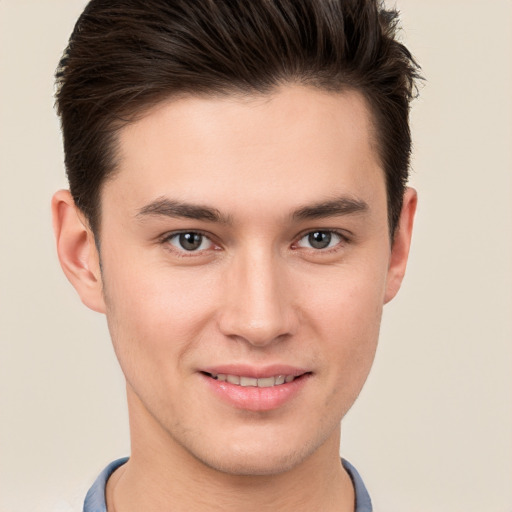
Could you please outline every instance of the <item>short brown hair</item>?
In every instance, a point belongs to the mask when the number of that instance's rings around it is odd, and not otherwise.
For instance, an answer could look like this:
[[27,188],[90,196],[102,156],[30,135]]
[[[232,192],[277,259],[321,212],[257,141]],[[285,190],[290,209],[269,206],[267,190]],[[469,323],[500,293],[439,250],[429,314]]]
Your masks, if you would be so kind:
[[148,108],[169,97],[181,94],[211,95],[235,93],[252,94],[270,93],[282,83],[298,83],[330,91],[354,89],[363,94],[370,107],[376,132],[378,153],[386,178],[389,232],[394,233],[400,213],[405,186],[408,178],[411,143],[409,124],[409,105],[414,93],[419,69],[407,48],[396,39],[398,14],[394,11],[385,10],[378,0],[91,0],[78,20],[56,72],[57,85],[56,102],[62,125],[67,175],[75,203],[82,210],[96,236],[100,226],[100,187],[116,169],[116,143],[118,130]]

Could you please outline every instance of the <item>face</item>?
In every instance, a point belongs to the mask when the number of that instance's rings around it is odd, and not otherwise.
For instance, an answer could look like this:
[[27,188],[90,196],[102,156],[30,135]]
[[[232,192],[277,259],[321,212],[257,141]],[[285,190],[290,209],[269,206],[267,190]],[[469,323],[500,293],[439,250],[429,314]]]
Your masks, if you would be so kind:
[[371,140],[371,126],[364,100],[356,93],[333,94],[290,85],[264,97],[184,98],[164,103],[121,132],[119,171],[102,189],[101,252],[101,299],[91,307],[105,311],[116,353],[126,377],[133,437],[147,443],[157,438],[210,467],[235,474],[271,474],[292,468],[338,439],[340,421],[358,395],[370,369],[376,347],[383,304],[396,293],[405,265],[408,241],[397,243],[399,254],[394,256],[388,233],[385,179]]

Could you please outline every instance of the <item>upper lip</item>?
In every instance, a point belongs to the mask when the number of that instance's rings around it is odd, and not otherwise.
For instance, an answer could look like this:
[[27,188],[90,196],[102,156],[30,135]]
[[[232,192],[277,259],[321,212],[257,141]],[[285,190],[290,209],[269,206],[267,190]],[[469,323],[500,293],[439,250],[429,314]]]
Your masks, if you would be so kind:
[[265,366],[259,366],[240,364],[221,364],[223,365],[218,365],[201,368],[199,371],[213,375],[217,375],[221,374],[242,376],[254,378],[264,378],[282,375],[287,376],[291,375],[295,377],[311,372],[310,370],[300,367],[282,364],[276,364]]

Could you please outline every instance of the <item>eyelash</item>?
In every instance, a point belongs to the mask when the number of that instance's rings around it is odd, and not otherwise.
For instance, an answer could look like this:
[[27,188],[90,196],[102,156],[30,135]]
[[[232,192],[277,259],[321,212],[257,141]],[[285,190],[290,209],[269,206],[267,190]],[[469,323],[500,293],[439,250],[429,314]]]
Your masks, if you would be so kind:
[[[351,241],[345,232],[333,229],[313,229],[302,233],[297,237],[291,246],[292,250],[296,250],[301,247],[298,245],[301,240],[316,233],[332,235],[339,237],[339,241],[332,247],[320,248],[303,248],[316,254],[330,254],[339,250],[343,246],[347,244]],[[214,247],[217,245],[212,239],[212,235],[200,230],[182,230],[165,234],[160,239],[161,245],[167,245],[169,250],[181,257],[191,257],[200,255],[204,255],[204,252],[210,250],[210,248],[199,250],[194,250],[188,251],[184,248],[180,249],[172,245],[171,240],[184,234],[199,235],[209,241]],[[213,250],[218,250],[218,248]]]
[[314,234],[318,233],[327,234],[330,236],[335,236],[339,238],[339,240],[333,247],[319,248],[306,248],[306,249],[315,253],[316,254],[330,254],[339,250],[344,246],[349,243],[350,243],[350,239],[345,232],[333,229],[312,229],[314,230],[309,230],[301,234],[292,245],[292,248],[298,245],[300,241]]
[[199,235],[203,237],[209,241],[212,245],[216,245],[212,239],[212,235],[207,233],[200,230],[183,230],[179,231],[175,231],[164,235],[160,238],[160,243],[163,245],[167,245],[168,250],[169,250],[176,254],[180,257],[191,257],[196,256],[202,254],[209,249],[198,250],[188,251],[183,248],[181,250],[173,246],[171,240],[176,237],[187,234]]

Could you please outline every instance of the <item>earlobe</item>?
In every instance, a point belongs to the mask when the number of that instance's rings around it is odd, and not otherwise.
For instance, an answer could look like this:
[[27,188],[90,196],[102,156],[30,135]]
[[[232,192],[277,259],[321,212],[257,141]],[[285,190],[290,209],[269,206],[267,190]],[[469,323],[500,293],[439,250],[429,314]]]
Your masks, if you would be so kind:
[[94,240],[94,236],[81,213],[76,206],[71,195],[68,190],[60,190],[52,197],[52,206],[53,226],[56,242],[58,255],[61,266],[66,276],[78,293],[83,303],[92,310],[104,313],[105,307],[98,251]]
[[411,241],[414,219],[417,203],[417,192],[412,188],[407,188],[404,196],[402,209],[399,222],[392,247],[386,285],[386,290],[384,302],[386,303],[393,299],[399,290],[405,273]]

